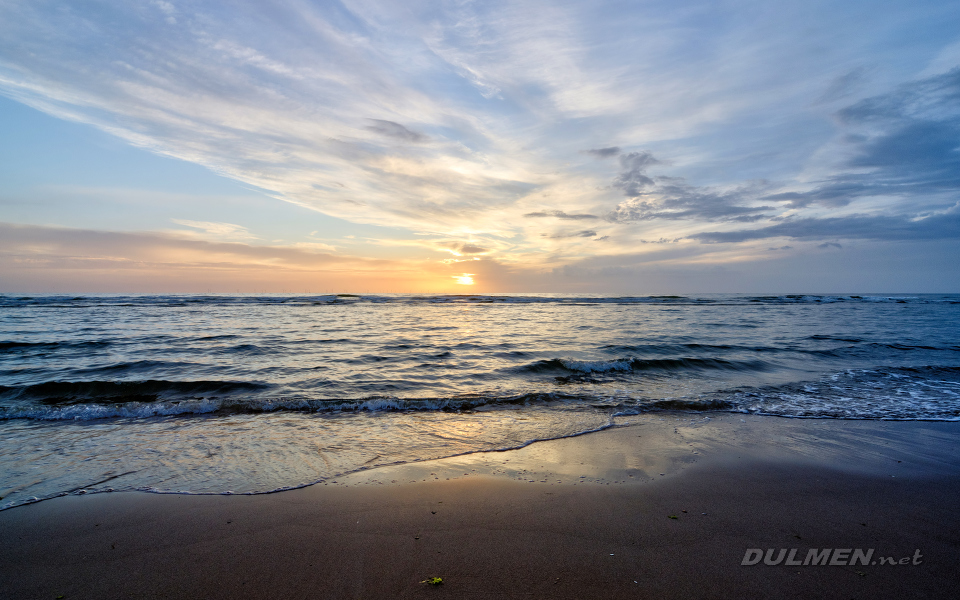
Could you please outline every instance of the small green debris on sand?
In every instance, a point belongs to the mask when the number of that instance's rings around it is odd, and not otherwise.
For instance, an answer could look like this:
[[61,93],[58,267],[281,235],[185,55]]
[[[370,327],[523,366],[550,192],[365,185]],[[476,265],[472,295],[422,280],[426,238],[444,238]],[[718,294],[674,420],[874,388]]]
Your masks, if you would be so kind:
[[680,518],[676,515],[668,515],[669,520],[670,519],[673,519],[676,520]]
[[428,577],[428,578],[420,582],[421,583],[430,585],[435,586],[442,585],[444,580],[440,577]]

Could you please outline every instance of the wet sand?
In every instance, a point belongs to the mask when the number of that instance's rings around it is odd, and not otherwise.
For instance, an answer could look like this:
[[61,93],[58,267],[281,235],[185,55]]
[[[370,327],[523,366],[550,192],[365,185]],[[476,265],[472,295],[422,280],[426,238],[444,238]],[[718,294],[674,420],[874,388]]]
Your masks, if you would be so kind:
[[[960,578],[960,423],[835,421],[679,414],[636,417],[632,425],[574,438],[537,443],[519,450],[480,454],[370,470],[298,490],[258,496],[197,496],[118,493],[65,497],[0,512],[0,598],[20,598],[646,598],[954,598]],[[883,557],[909,560],[897,565],[740,565],[748,548],[797,550],[802,559],[809,549],[875,549],[871,562]],[[433,575],[444,579],[439,587],[420,583]]]

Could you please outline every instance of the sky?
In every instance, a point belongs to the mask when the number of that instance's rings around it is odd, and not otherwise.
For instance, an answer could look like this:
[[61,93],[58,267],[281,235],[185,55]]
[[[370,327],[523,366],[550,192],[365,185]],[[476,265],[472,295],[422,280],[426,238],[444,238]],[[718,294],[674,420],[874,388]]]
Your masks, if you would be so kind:
[[338,293],[885,293],[960,292],[960,3],[939,1],[745,1],[353,1],[0,0],[0,293],[242,292]]

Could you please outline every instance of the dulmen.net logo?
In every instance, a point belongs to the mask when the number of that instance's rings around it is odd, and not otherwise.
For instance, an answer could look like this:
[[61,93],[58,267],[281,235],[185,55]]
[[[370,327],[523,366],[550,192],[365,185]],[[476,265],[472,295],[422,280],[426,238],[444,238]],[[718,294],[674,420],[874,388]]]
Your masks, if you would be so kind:
[[750,566],[760,564],[774,566],[778,565],[791,566],[844,566],[867,565],[921,565],[923,556],[918,548],[912,556],[899,557],[883,556],[874,556],[875,549],[832,548],[803,550],[795,548],[767,549],[751,548],[746,550],[745,554],[741,562],[741,566]]

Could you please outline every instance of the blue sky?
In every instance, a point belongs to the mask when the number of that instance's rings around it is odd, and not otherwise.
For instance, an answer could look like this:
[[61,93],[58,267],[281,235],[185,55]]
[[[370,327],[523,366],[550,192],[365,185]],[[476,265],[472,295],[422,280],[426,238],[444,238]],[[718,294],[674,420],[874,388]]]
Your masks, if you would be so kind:
[[11,292],[217,291],[676,292],[960,292],[960,5],[941,2],[412,2],[62,2],[1,0],[0,16],[0,290]]

